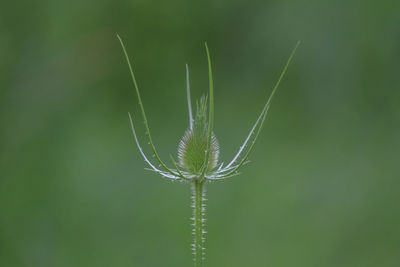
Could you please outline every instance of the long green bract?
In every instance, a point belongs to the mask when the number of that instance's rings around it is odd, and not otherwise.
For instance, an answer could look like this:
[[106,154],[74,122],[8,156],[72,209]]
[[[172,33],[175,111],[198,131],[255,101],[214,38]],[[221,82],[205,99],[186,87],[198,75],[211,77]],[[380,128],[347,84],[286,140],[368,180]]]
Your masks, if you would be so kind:
[[292,51],[287,62],[284,67],[266,103],[263,108],[263,109],[258,118],[251,131],[239,151],[234,158],[226,167],[230,167],[237,159],[240,155],[244,148],[246,147],[247,143],[257,127],[259,126],[255,133],[254,138],[249,148],[240,162],[237,166],[222,176],[224,177],[214,179],[212,180],[217,180],[226,178],[226,177],[231,175],[237,171],[247,160],[249,155],[253,148],[258,136],[261,131],[268,111],[270,106],[271,101],[281,82],[300,43],[299,40],[296,45]]
[[127,62],[130,72],[133,83],[136,90],[136,93],[138,98],[139,104],[144,122],[146,130],[146,133],[148,137],[150,145],[155,156],[157,160],[166,171],[175,176],[179,176],[179,174],[177,174],[170,170],[164,163],[159,156],[154,145],[152,140],[148,123],[147,119],[142,102],[140,94],[136,80],[134,74],[133,69],[130,62],[128,54],[126,50],[123,42],[119,35],[117,35],[121,45]]
[[207,56],[208,63],[209,85],[209,112],[208,129],[207,146],[207,150],[205,153],[205,160],[203,164],[203,169],[201,173],[201,177],[204,177],[205,173],[207,170],[209,156],[211,148],[212,137],[214,118],[214,105],[213,86],[213,82],[212,71],[210,55],[207,43],[205,43],[206,52]]
[[187,63],[186,66],[186,78],[187,96],[188,107],[189,115],[189,122],[190,128],[192,131],[193,127],[193,117],[191,103],[190,89],[189,72],[189,68]]

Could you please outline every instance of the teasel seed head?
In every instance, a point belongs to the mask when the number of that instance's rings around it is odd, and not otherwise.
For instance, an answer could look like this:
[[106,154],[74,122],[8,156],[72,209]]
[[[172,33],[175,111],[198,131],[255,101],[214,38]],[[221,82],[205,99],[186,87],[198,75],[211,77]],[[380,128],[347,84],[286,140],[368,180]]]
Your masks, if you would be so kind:
[[188,172],[194,174],[200,174],[204,164],[207,164],[206,169],[206,173],[216,168],[218,163],[219,155],[219,145],[214,133],[212,133],[211,140],[210,150],[207,163],[205,163],[208,144],[208,132],[207,111],[207,96],[203,96],[197,104],[197,111],[191,127],[186,132],[179,143],[178,152],[179,165]]

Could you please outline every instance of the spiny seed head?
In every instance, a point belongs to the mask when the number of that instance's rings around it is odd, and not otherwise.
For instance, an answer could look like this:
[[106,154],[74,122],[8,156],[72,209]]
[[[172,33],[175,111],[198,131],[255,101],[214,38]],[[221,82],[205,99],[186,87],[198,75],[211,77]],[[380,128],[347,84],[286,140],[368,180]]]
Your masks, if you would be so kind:
[[[180,142],[178,149],[178,157],[180,166],[190,173],[197,174],[200,172],[206,159],[206,155],[208,146],[208,133],[207,110],[207,97],[203,96],[197,104],[197,111],[193,123],[192,128],[188,129]],[[211,138],[211,142],[206,171],[210,171],[216,167],[218,163],[219,153],[219,144],[213,132]]]

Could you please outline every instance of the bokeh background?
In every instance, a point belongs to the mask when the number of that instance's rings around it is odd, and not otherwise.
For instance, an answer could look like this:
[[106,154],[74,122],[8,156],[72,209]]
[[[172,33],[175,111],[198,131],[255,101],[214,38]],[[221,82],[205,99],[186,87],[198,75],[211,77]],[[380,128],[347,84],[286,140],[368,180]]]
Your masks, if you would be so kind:
[[336,266],[391,267],[400,266],[400,154],[400,98],[399,75],[400,43],[400,1],[353,1],[122,1],[28,1],[2,1],[0,11],[0,266],[66,266],[191,266],[190,185],[171,183],[144,169],[145,165],[132,138],[127,113],[132,112],[137,119],[139,139],[146,144],[137,101],[116,33],[121,35],[134,62],[135,70],[154,139],[162,157],[168,161],[170,152],[176,156],[178,141],[188,126],[185,86],[185,62],[191,67],[192,98],[198,98],[208,90],[204,41],[208,42],[212,55],[215,80],[215,131],[221,146],[221,161],[230,160],[253,124],[297,40],[303,41],[273,103],[263,132],[251,157],[252,163],[245,167],[241,176],[208,186],[208,217],[207,266]]

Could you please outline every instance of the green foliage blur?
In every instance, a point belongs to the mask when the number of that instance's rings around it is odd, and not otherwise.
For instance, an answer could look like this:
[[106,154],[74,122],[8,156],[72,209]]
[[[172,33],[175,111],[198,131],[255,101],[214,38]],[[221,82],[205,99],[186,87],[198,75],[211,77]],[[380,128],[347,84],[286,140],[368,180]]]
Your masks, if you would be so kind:
[[400,267],[400,152],[400,89],[399,85],[400,53],[400,1],[255,1],[134,1],[59,1],[5,1],[1,2],[0,15],[0,266],[13,267],[130,266],[146,267],[191,266],[190,185],[171,183],[144,169],[145,165],[134,143],[129,124],[127,111],[134,113],[141,143],[146,144],[136,96],[116,33],[122,37],[131,56],[155,143],[164,159],[169,162],[169,154],[177,155],[177,146],[188,125],[185,85],[185,63],[190,64],[192,99],[197,99],[208,91],[207,68],[204,41],[209,44],[213,61],[215,84],[215,133],[220,143],[222,161],[229,162],[253,124],[296,42],[302,42],[271,107],[264,129],[250,158],[252,162],[243,169],[242,175],[208,186],[208,216],[207,266],[337,267]]

